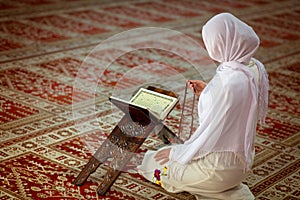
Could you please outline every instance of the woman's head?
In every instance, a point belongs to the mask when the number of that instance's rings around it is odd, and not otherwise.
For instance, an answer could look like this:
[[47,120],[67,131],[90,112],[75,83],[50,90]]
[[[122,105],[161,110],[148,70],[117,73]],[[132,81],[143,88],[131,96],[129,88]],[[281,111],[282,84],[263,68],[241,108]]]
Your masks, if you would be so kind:
[[237,61],[241,63],[248,63],[258,47],[260,42],[258,37],[252,28],[231,14],[229,13],[222,13],[217,15],[212,18],[203,26],[202,33],[203,40],[209,55],[213,59],[219,62]]

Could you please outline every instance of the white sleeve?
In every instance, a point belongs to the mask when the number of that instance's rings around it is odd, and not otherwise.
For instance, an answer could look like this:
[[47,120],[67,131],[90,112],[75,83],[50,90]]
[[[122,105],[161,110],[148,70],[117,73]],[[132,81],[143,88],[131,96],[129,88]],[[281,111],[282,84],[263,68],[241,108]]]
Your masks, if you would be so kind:
[[171,160],[176,161],[182,164],[186,164],[190,160],[197,154],[203,154],[203,156],[213,148],[217,142],[222,132],[226,116],[226,111],[228,106],[227,101],[228,96],[223,86],[221,79],[218,75],[216,75],[212,80],[206,87],[199,99],[199,103],[200,111],[199,116],[200,120],[200,124],[196,131],[193,134],[190,139],[183,144],[173,146],[172,151],[172,155]]

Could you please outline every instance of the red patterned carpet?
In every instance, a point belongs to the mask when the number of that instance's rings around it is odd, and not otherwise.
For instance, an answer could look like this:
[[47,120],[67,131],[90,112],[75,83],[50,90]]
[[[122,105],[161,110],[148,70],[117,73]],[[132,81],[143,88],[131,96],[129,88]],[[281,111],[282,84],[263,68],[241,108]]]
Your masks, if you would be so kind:
[[[265,64],[269,73],[270,85],[270,98],[267,125],[258,129],[255,146],[257,152],[253,170],[245,182],[258,200],[283,200],[300,199],[300,117],[300,2],[296,0],[249,0],[245,1],[223,0],[198,1],[194,0],[181,1],[177,0],[129,0],[125,1],[93,0],[12,0],[0,2],[0,168],[0,200],[13,199],[32,200],[49,199],[160,199],[195,199],[188,193],[170,194],[134,173],[134,167],[139,159],[133,159],[126,170],[122,173],[106,196],[100,196],[95,192],[108,167],[102,166],[80,187],[71,184],[91,156],[115,126],[122,114],[109,103],[108,96],[112,94],[127,97],[140,85],[153,83],[162,85],[182,95],[184,83],[178,80],[200,76],[196,71],[183,56],[191,57],[193,62],[207,66],[211,64],[205,55],[201,55],[180,33],[184,33],[201,44],[201,26],[214,14],[225,11],[231,12],[251,25],[261,38],[261,47],[255,56]],[[177,131],[181,108],[177,107],[169,116],[166,123],[172,130]],[[163,143],[153,135],[149,137],[141,148],[137,157],[150,148],[156,148]],[[202,78],[209,77],[214,68],[201,72]],[[153,29],[142,29],[142,32],[134,31],[124,31],[143,27],[157,27]],[[159,27],[177,31],[165,34]],[[114,40],[103,45],[110,37]],[[192,104],[189,97],[187,104]]]

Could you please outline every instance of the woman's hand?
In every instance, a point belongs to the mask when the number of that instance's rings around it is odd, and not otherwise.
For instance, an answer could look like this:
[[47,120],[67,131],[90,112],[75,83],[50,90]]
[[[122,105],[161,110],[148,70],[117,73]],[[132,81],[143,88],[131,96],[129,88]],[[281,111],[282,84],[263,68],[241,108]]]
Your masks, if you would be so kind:
[[203,91],[207,84],[204,82],[200,80],[187,80],[187,83],[190,89],[192,89],[192,91],[193,91],[195,95],[200,96],[201,92]]
[[158,161],[160,165],[163,165],[169,161],[169,157],[171,149],[172,148],[168,148],[158,151],[154,157],[154,158],[157,163]]

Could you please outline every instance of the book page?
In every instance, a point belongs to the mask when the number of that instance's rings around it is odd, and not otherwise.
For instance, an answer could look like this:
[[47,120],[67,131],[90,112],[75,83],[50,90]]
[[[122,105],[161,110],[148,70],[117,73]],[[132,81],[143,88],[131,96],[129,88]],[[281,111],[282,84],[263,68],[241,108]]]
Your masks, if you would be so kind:
[[151,111],[158,114],[159,116],[163,118],[173,107],[177,102],[177,99],[166,95],[155,92],[142,88],[131,100],[130,102],[147,108]]

